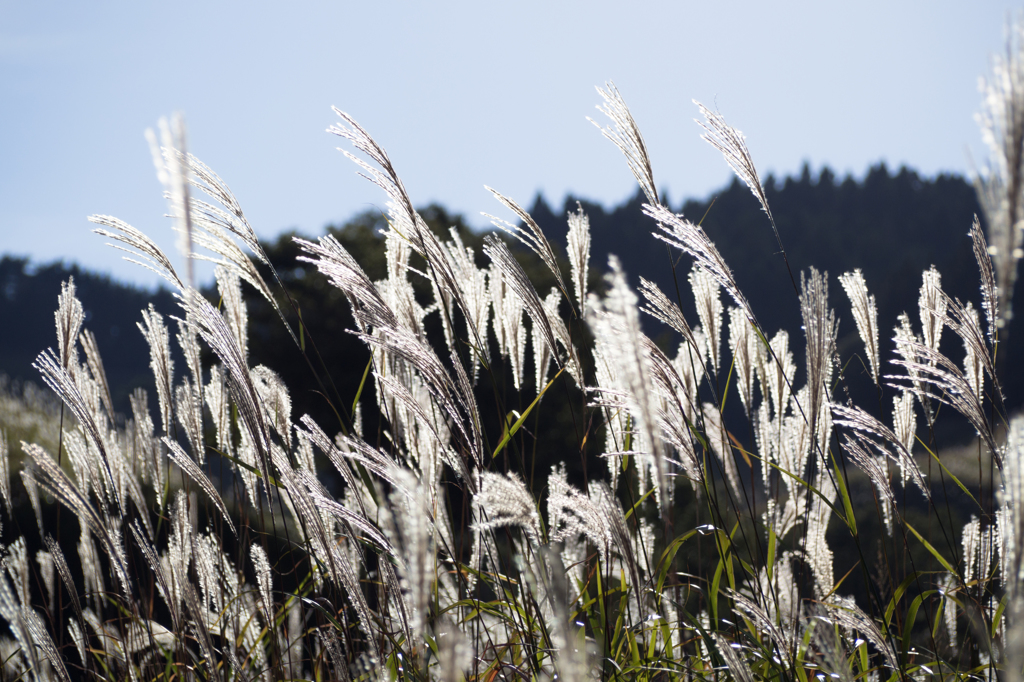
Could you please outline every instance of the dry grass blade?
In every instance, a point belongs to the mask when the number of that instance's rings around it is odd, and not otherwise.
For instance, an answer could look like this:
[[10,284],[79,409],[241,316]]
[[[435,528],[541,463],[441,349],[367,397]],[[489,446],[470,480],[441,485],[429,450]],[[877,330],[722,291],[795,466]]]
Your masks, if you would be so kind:
[[[484,251],[501,273],[506,283],[515,293],[524,306],[533,322],[535,333],[541,333],[547,345],[553,352],[556,347],[556,337],[551,320],[543,303],[526,274],[504,242],[489,234],[485,239]],[[560,358],[555,359],[560,367],[564,364]]]
[[110,464],[103,432],[93,419],[93,413],[80,392],[76,383],[69,373],[59,363],[52,350],[48,349],[39,355],[33,365],[40,373],[44,381],[70,409],[85,430],[100,455],[101,463],[110,483],[112,491],[118,489]]
[[[835,425],[847,427],[883,440],[892,445],[897,454],[895,458],[897,463],[904,468],[905,473],[909,473],[917,486],[927,498],[931,498],[930,490],[922,472],[910,452],[902,441],[888,427],[860,408],[845,406],[833,403],[831,408]],[[891,452],[876,443],[869,441],[877,450],[892,458]]]
[[85,352],[87,363],[90,373],[101,389],[100,396],[108,416],[113,424],[115,415],[107,377],[95,337],[91,331],[87,329],[82,331],[79,340]]
[[685,319],[677,304],[669,299],[661,290],[657,284],[641,276],[640,281],[640,290],[647,302],[646,306],[640,309],[675,330],[694,348],[698,347],[691,328]]
[[583,211],[582,207],[577,201],[577,213],[568,213],[567,251],[571,266],[572,276],[578,306],[581,311],[584,307],[586,294],[588,293],[587,279],[590,254],[591,237],[589,219]]
[[[902,359],[892,360],[893,364],[908,369],[908,376],[887,376],[888,379],[913,383],[915,375],[923,387],[921,392],[928,397],[948,405],[965,416],[985,442],[1000,468],[1002,463],[995,437],[979,398],[972,389],[969,381],[958,366],[941,353],[918,341],[907,341],[907,347],[909,354]],[[894,383],[889,384],[897,388],[910,388],[906,384]],[[935,387],[930,391],[927,386]]]
[[517,215],[526,227],[526,230],[498,218],[485,214],[496,227],[514,236],[538,255],[555,277],[561,290],[568,300],[569,295],[552,249],[542,230],[526,210],[521,207],[513,200],[503,195],[490,187],[486,187],[500,203]]
[[57,333],[60,364],[66,370],[70,368],[73,359],[77,364],[77,351],[75,347],[84,318],[83,306],[76,296],[76,290],[73,277],[61,284],[61,292],[58,298],[58,310],[54,313]]
[[124,257],[128,261],[139,265],[159,275],[180,290],[184,288],[184,284],[174,269],[170,261],[160,248],[145,234],[128,224],[114,217],[105,215],[93,215],[88,218],[90,222],[108,227],[115,232],[104,229],[95,229],[94,233],[127,245],[107,244],[120,250],[139,255],[143,260]]
[[173,372],[174,366],[169,347],[169,335],[162,316],[157,312],[151,303],[147,310],[142,311],[143,321],[138,326],[146,340],[150,350],[150,367],[153,373],[158,396],[163,433],[170,433],[173,421]]
[[877,386],[879,382],[880,366],[880,359],[878,335],[877,309],[874,296],[869,294],[860,268],[852,272],[848,272],[840,276],[839,280],[850,300],[853,314],[860,336],[865,346],[873,379]]
[[626,104],[613,83],[607,82],[604,89],[598,87],[597,92],[605,102],[604,106],[598,105],[597,109],[612,121],[612,126],[601,128],[600,124],[590,119],[593,124],[599,128],[604,136],[614,144],[624,155],[631,170],[650,204],[657,206],[660,202],[655,185],[649,155],[641,133]]
[[207,229],[201,222],[200,226],[204,228],[205,232],[197,233],[194,238],[195,243],[222,257],[218,259],[199,254],[192,254],[194,258],[211,262],[227,269],[253,286],[272,307],[297,345],[298,340],[273,294],[253,263],[232,240],[220,233]]
[[12,512],[10,482],[9,457],[9,447],[6,432],[0,428],[0,495],[2,495],[4,505],[10,518]]
[[39,445],[22,443],[22,449],[36,465],[43,477],[35,479],[39,485],[76,515],[92,532],[100,541],[109,557],[115,574],[121,582],[125,595],[131,594],[131,581],[125,564],[123,548],[116,542],[108,530],[107,525],[85,497],[52,458]]
[[751,307],[735,281],[731,270],[713,243],[701,227],[673,213],[669,209],[659,205],[644,205],[644,213],[656,221],[661,232],[654,233],[655,237],[689,254],[699,266],[711,274],[737,304],[750,322],[760,329]]
[[[944,323],[959,336],[973,361],[977,362],[992,382],[997,402],[1001,404],[1003,400],[1002,387],[997,378],[996,369],[985,341],[985,337],[981,331],[977,314],[970,305],[964,306],[959,299],[951,298],[943,292],[944,306]],[[977,394],[980,401],[982,393],[978,389]]]
[[998,301],[998,289],[993,271],[992,258],[977,216],[975,214],[970,233],[974,254],[979,267],[980,279],[980,287],[982,295],[982,305],[988,324],[987,336],[990,344],[995,344],[997,332],[997,322],[999,318]]
[[221,315],[199,292],[189,288],[181,296],[181,303],[194,320],[199,334],[215,353],[227,371],[227,383],[233,400],[238,409],[240,419],[256,449],[258,468],[269,491],[270,469],[270,439],[268,429],[259,403],[260,397],[250,378],[249,369],[234,336]]
[[653,457],[657,475],[656,490],[660,511],[665,512],[669,503],[670,491],[663,443],[657,429],[658,400],[651,382],[650,358],[640,326],[637,297],[629,287],[616,256],[609,256],[610,273],[606,275],[608,291],[604,300],[599,300],[592,294],[588,302],[587,321],[595,336],[597,349],[612,367],[614,385],[588,389],[600,395],[618,394],[635,421],[637,431],[643,435],[643,443]]
[[190,478],[199,485],[223,516],[233,534],[237,536],[237,532],[223,501],[216,488],[199,466],[181,448],[176,442],[165,436],[162,440],[168,449],[168,455],[181,469]]
[[72,601],[72,605],[76,613],[79,620],[83,620],[82,609],[77,589],[60,545],[49,535],[45,535],[44,542],[52,558],[53,564],[65,587]]
[[881,499],[882,515],[888,534],[892,535],[893,512],[896,508],[895,499],[888,479],[887,473],[880,460],[869,452],[864,437],[859,434],[854,434],[854,436],[844,435],[843,449],[855,465],[866,474],[877,490]]
[[835,349],[837,326],[833,312],[828,306],[827,273],[821,273],[812,267],[807,277],[801,272],[801,293],[799,298],[807,343],[806,359],[807,375],[808,405],[804,407],[806,417],[809,423],[809,431],[812,435],[818,432],[818,419],[823,404],[828,398],[827,394],[831,380]]
[[744,135],[738,130],[728,125],[721,114],[711,111],[698,101],[694,100],[706,122],[695,121],[705,132],[701,137],[722,153],[726,161],[736,174],[748,187],[757,199],[765,213],[771,218],[771,214],[765,193],[746,144]]

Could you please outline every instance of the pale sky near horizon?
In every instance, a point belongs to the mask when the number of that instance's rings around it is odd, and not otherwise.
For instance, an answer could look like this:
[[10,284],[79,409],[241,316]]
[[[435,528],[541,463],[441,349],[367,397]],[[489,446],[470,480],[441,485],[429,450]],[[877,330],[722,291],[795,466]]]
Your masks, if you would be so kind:
[[416,205],[437,201],[484,227],[481,211],[510,218],[484,188],[485,183],[528,206],[540,190],[554,206],[569,192],[611,206],[637,191],[625,161],[585,118],[600,119],[594,87],[611,78],[618,87],[647,139],[658,188],[667,188],[674,206],[685,197],[704,197],[731,180],[722,157],[699,139],[694,98],[717,110],[745,134],[760,175],[797,173],[804,162],[860,177],[872,163],[905,164],[924,174],[969,171],[971,161],[986,157],[973,116],[980,106],[979,77],[989,73],[992,54],[1004,48],[1007,18],[1020,7],[1007,2],[615,2],[297,2],[0,2],[0,252],[27,255],[37,262],[65,259],[140,285],[153,285],[157,277],[131,264],[91,231],[86,215],[103,212],[123,219],[149,234],[179,261],[143,131],[177,110],[186,115],[190,150],[226,179],[261,238],[293,228],[310,235],[368,208],[383,209],[383,193],[355,174],[355,166],[335,150],[343,141],[324,132],[335,120],[332,104],[351,114],[387,149]]

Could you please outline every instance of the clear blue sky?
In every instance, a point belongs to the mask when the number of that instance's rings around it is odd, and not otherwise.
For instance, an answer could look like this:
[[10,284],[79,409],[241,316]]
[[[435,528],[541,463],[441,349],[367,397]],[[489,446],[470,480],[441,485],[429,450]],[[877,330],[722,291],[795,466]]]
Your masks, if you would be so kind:
[[1017,8],[1006,2],[549,2],[92,2],[0,1],[0,252],[28,255],[39,262],[62,258],[147,286],[156,280],[91,234],[87,214],[108,212],[144,230],[172,253],[175,243],[142,131],[164,116],[181,110],[189,123],[190,149],[229,183],[261,237],[271,237],[290,227],[312,234],[365,208],[383,207],[383,197],[335,150],[340,141],[324,131],[334,120],[331,104],[349,112],[387,148],[416,204],[439,201],[484,226],[480,211],[504,214],[483,187],[485,183],[528,205],[539,190],[556,203],[568,192],[612,205],[635,192],[633,180],[615,149],[585,120],[599,100],[593,87],[611,78],[628,102],[648,142],[659,188],[667,188],[673,201],[706,195],[730,179],[724,160],[698,138],[693,98],[719,110],[744,133],[762,175],[796,173],[804,161],[861,176],[871,163],[907,164],[926,174],[969,170],[968,149],[979,159],[984,155],[973,116],[979,106],[978,77],[988,72],[991,54],[1003,48],[1007,16]]

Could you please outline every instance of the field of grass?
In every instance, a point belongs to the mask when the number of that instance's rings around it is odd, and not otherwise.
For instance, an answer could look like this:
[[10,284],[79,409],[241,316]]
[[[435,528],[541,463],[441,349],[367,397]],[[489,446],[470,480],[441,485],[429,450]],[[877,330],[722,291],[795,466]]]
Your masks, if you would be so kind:
[[[144,310],[138,325],[150,346],[154,390],[136,389],[130,416],[115,413],[98,342],[86,329],[73,281],[66,282],[56,308],[57,347],[40,353],[34,365],[59,402],[30,389],[0,385],[0,492],[4,505],[0,614],[10,629],[0,641],[3,679],[256,680],[809,680],[1021,679],[1024,653],[1024,418],[1008,415],[999,378],[1024,224],[1024,35],[1017,29],[988,86],[981,127],[993,155],[976,183],[986,222],[970,225],[980,285],[975,302],[949,297],[935,268],[923,272],[917,312],[879,322],[870,283],[856,270],[831,279],[846,293],[848,308],[829,308],[830,277],[817,269],[794,271],[743,135],[699,103],[703,133],[759,201],[792,287],[780,293],[801,311],[802,329],[766,330],[702,226],[662,205],[641,132],[614,85],[599,89],[606,137],[622,151],[645,196],[651,239],[661,240],[676,286],[668,292],[617,262],[591,263],[589,221],[582,208],[567,215],[564,244],[554,245],[519,203],[492,190],[504,213],[478,250],[429,226],[415,209],[385,150],[347,113],[330,129],[353,150],[344,152],[387,197],[386,278],[374,282],[337,239],[296,240],[302,256],[348,299],[356,335],[371,352],[358,386],[287,386],[272,366],[250,365],[245,283],[273,306],[300,352],[315,372],[326,338],[310,338],[296,303],[271,264],[228,185],[184,148],[184,124],[176,118],[150,137],[182,248],[217,262],[217,294],[206,298],[147,235],[111,216],[92,216],[99,233],[171,283],[181,307],[175,318]],[[569,448],[548,472],[536,469],[540,425],[566,412]],[[321,392],[336,418],[328,424],[292,411],[292,394]],[[966,420],[978,436],[970,445],[936,442],[941,420]],[[864,344],[852,358],[836,354],[839,320],[855,326]],[[382,419],[364,430],[360,403],[371,396]],[[857,406],[848,399],[853,385],[866,385],[878,400]],[[658,323],[672,332],[671,343],[658,345],[642,331]],[[538,292],[524,263],[555,285]],[[186,366],[174,367],[171,344],[179,347]]]

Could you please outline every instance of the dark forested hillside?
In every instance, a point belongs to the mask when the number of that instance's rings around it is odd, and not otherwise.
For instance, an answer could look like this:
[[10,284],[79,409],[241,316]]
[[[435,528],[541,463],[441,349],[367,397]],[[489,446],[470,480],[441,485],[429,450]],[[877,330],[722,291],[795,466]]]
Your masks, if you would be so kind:
[[[870,169],[863,180],[838,180],[826,167],[815,178],[807,167],[800,177],[766,180],[766,191],[795,280],[810,265],[829,272],[831,302],[840,320],[840,350],[844,363],[861,348],[847,300],[836,278],[845,271],[862,268],[870,291],[877,297],[883,350],[890,349],[889,332],[904,309],[917,324],[917,297],[923,270],[934,264],[943,275],[943,287],[952,295],[978,303],[978,275],[967,232],[978,207],[972,187],[962,177],[942,175],[924,179],[905,167],[893,175],[883,164]],[[16,379],[35,379],[30,364],[41,349],[54,344],[53,315],[61,281],[73,273],[87,314],[86,326],[97,335],[117,403],[125,410],[127,393],[136,385],[151,386],[147,349],[136,326],[140,311],[152,299],[161,312],[174,314],[176,307],[169,292],[148,293],[112,282],[109,278],[54,264],[32,269],[24,259],[5,257],[0,263],[0,371]],[[253,362],[264,362],[284,375],[288,385],[309,387],[297,400],[296,410],[330,411],[321,391],[349,402],[366,366],[366,351],[345,329],[352,325],[342,296],[295,259],[299,252],[288,234],[265,247],[290,290],[325,364],[310,368],[269,308],[250,296]],[[726,259],[763,325],[770,330],[784,328],[794,334],[801,326],[796,293],[768,220],[748,190],[737,181],[707,199],[673,207],[691,220],[701,222]],[[673,298],[676,290],[671,263],[680,257],[651,235],[654,224],[642,214],[640,195],[610,210],[588,201],[580,201],[590,218],[593,237],[591,267],[604,272],[608,252],[618,255],[634,287],[641,274],[655,281]],[[383,276],[383,247],[376,234],[378,218],[366,213],[337,228],[330,228],[374,278]],[[570,196],[556,212],[539,196],[530,212],[556,245],[564,249],[567,211],[575,210],[577,200]],[[1012,360],[1024,356],[1024,329],[1011,328],[1006,367],[1007,392],[1012,404],[1021,404],[1024,388],[1016,389],[1023,364]],[[437,231],[455,227],[479,250],[479,237],[469,232],[462,218],[434,205],[423,210],[425,218]],[[686,283],[689,261],[684,256],[675,269],[684,310],[693,313],[692,296]],[[792,337],[791,346],[799,355],[804,340]],[[946,348],[952,357],[960,357],[958,349]],[[849,371],[862,371],[856,360]]]
[[152,293],[111,280],[108,276],[84,270],[75,265],[67,266],[59,262],[34,267],[24,258],[5,256],[0,259],[0,372],[15,381],[33,381],[41,384],[38,373],[31,366],[40,352],[49,347],[57,348],[54,313],[63,282],[72,276],[84,309],[85,319],[83,326],[95,335],[106,369],[116,410],[129,411],[128,395],[134,387],[154,385],[149,366],[149,349],[136,325],[141,319],[140,311],[151,303],[162,314],[177,314],[177,305],[169,291],[162,289]]

